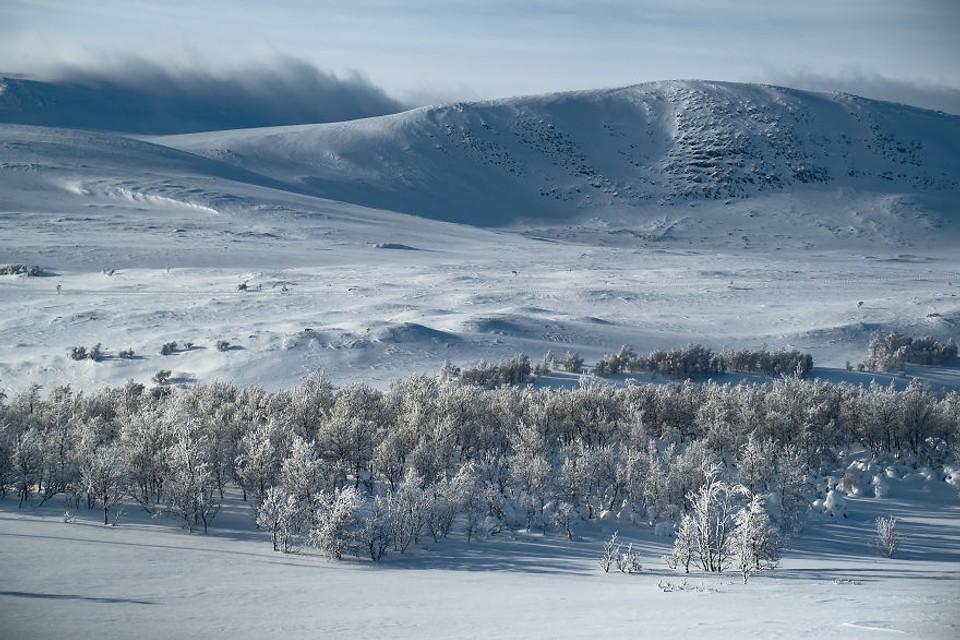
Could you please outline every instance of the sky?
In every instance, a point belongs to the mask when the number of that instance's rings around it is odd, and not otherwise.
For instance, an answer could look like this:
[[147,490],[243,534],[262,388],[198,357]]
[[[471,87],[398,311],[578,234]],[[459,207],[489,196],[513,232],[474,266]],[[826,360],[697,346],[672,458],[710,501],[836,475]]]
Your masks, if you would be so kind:
[[63,76],[79,70],[129,74],[140,63],[184,70],[241,73],[246,66],[306,64],[337,77],[361,78],[407,104],[493,98],[558,91],[612,87],[666,79],[701,79],[767,83],[827,91],[842,91],[960,113],[960,0],[672,0],[599,0],[588,2],[569,0],[272,0],[165,0],[161,2],[123,0],[0,0],[0,73],[40,77]]

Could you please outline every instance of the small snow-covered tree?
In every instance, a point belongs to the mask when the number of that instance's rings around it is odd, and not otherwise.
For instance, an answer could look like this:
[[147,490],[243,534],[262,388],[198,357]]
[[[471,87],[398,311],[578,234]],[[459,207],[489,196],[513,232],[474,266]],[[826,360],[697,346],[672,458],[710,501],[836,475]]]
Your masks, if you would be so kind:
[[199,424],[191,419],[187,423],[176,426],[172,443],[168,451],[169,473],[165,486],[166,500],[165,510],[180,518],[187,529],[192,532],[196,526],[202,524],[204,533],[208,533],[208,527],[220,509],[222,502],[211,462],[206,458],[209,451],[207,435],[203,434]]
[[464,527],[468,543],[476,536],[484,519],[485,509],[487,505],[483,486],[474,463],[468,462],[462,466],[451,483],[451,493],[464,517]]
[[241,437],[235,462],[235,473],[244,492],[244,498],[252,498],[255,508],[265,499],[268,488],[276,484],[281,464],[274,441],[276,425],[272,422],[255,425]]
[[715,470],[708,474],[707,481],[697,491],[687,494],[691,509],[691,514],[696,533],[696,557],[702,569],[711,572],[722,572],[727,565],[729,548],[728,540],[732,530],[733,520],[731,487],[719,479]]
[[693,558],[697,543],[697,533],[695,521],[690,514],[685,514],[681,519],[680,525],[676,533],[674,543],[671,554],[665,558],[669,567],[675,569],[682,567],[685,573],[689,573],[690,565]]
[[121,428],[119,441],[124,455],[129,484],[130,495],[146,511],[152,513],[158,509],[164,498],[164,483],[169,474],[169,460],[167,454],[172,440],[172,430],[160,411],[152,406],[146,406],[125,416]]
[[24,502],[28,500],[31,492],[42,475],[43,461],[41,438],[35,429],[30,428],[17,433],[10,454],[10,475],[19,498],[18,508],[22,506]]
[[360,525],[359,515],[363,501],[358,490],[350,485],[330,492],[321,492],[316,498],[316,513],[310,535],[311,542],[328,557],[335,560],[340,560],[345,552],[356,550]]
[[735,560],[736,567],[740,572],[745,584],[753,572],[765,568],[773,568],[779,560],[779,553],[782,546],[782,538],[778,529],[772,523],[763,506],[763,498],[759,495],[753,494],[746,505],[738,511],[734,517],[734,527],[729,543],[730,549]]
[[642,569],[642,565],[639,558],[639,554],[633,549],[633,544],[629,542],[625,550],[621,550],[616,559],[616,565],[619,571],[623,573],[639,573]]
[[313,442],[308,442],[300,436],[294,436],[288,456],[282,461],[279,476],[280,483],[290,495],[294,496],[301,510],[308,511],[312,508],[313,497],[322,490],[331,488],[325,478],[324,473],[323,463],[320,459]]
[[123,454],[120,445],[115,443],[111,443],[97,447],[92,451],[87,452],[81,459],[80,466],[81,487],[84,492],[99,502],[103,510],[103,524],[109,524],[109,511],[115,506],[121,503],[127,492],[127,480]]
[[584,360],[577,352],[568,352],[564,355],[563,366],[565,371],[573,373],[579,372],[583,366]]
[[390,525],[392,529],[392,542],[394,550],[403,553],[413,542],[418,542],[429,515],[430,507],[426,493],[422,487],[423,481],[414,470],[410,468],[402,482],[398,485],[397,490],[388,492],[387,497],[387,509]]
[[372,501],[368,503],[360,515],[362,523],[359,533],[360,542],[358,546],[365,548],[372,561],[377,562],[383,558],[391,543],[392,537],[392,525],[390,521],[390,515],[386,499],[379,496]]
[[566,501],[559,501],[556,505],[553,512],[553,523],[565,533],[569,540],[573,540],[574,535],[573,528],[573,524],[579,517],[577,511],[573,505]]
[[299,522],[303,515],[302,507],[299,503],[296,495],[290,493],[283,487],[274,486],[268,489],[265,497],[257,510],[256,525],[262,529],[270,532],[274,550],[286,554],[289,550],[290,542],[292,537],[300,528]]

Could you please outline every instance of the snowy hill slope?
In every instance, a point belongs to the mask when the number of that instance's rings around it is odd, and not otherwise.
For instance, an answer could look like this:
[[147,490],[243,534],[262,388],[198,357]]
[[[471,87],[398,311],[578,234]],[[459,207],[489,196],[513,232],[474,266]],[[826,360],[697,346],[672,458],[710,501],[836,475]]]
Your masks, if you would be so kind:
[[[645,224],[663,214],[660,205],[718,204],[790,194],[840,199],[861,209],[861,215],[893,206],[933,213],[926,225],[943,224],[944,203],[960,195],[960,117],[844,95],[827,95],[766,86],[694,81],[650,83],[616,90],[572,93],[418,109],[402,114],[346,123],[196,134],[156,139],[165,144],[244,167],[323,197],[445,220],[488,226],[508,224],[519,218],[553,222],[576,216],[619,217]],[[871,223],[851,217],[835,221],[842,226],[867,227]]]
[[[838,366],[863,359],[871,334],[894,329],[916,336],[956,337],[960,321],[956,210],[956,118],[899,106],[760,87],[706,83],[666,83],[635,88],[429,109],[341,124],[210,133],[139,140],[116,134],[0,124],[0,264],[41,265],[48,277],[0,276],[0,388],[11,390],[33,383],[87,388],[149,378],[165,368],[181,383],[219,379],[271,387],[291,386],[315,368],[325,368],[334,380],[385,383],[401,374],[437,370],[445,358],[461,366],[527,352],[535,362],[546,351],[580,351],[588,364],[630,342],[640,353],[694,342],[719,347],[792,347],[813,353],[818,365]],[[822,155],[830,180],[810,183],[787,171],[799,152]],[[748,117],[710,116],[708,106],[761,104],[763,109]],[[108,356],[101,362],[69,360],[67,350],[101,343]],[[781,181],[759,184],[753,169],[765,161]],[[159,346],[167,341],[193,342],[195,347],[160,357]],[[802,145],[769,143],[764,134],[787,135],[808,140]],[[569,186],[567,200],[539,190],[546,183]],[[956,387],[957,371],[950,369],[936,383]],[[811,142],[815,130],[831,136],[829,144]],[[617,190],[584,185],[600,177]],[[907,177],[883,178],[884,166]],[[134,349],[137,358],[119,358],[122,349]],[[524,215],[525,223],[495,227]],[[795,115],[780,103],[804,106]],[[684,101],[665,97],[671,86]],[[629,149],[638,167],[623,159]]]

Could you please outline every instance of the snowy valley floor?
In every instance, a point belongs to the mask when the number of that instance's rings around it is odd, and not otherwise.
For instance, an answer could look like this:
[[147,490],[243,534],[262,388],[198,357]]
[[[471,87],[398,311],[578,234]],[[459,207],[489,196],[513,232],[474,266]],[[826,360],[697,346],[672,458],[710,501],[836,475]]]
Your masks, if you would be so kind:
[[[955,491],[945,483],[913,476],[891,483],[889,498],[849,498],[846,520],[815,516],[795,538],[777,570],[757,574],[744,586],[736,573],[683,575],[667,569],[661,558],[670,542],[653,537],[648,527],[615,522],[581,523],[574,542],[552,533],[506,533],[468,545],[458,536],[389,556],[379,564],[358,561],[330,562],[310,555],[282,555],[271,551],[268,535],[254,530],[247,507],[234,496],[207,535],[186,533],[169,520],[152,520],[130,505],[116,526],[97,524],[98,512],[80,510],[72,523],[65,523],[62,500],[19,508],[11,495],[0,501],[0,564],[5,575],[0,593],[0,627],[7,638],[213,638],[320,637],[441,638],[497,637],[516,638],[634,637],[787,638],[956,638],[960,630],[960,508]],[[596,564],[601,545],[614,530],[640,550],[644,569],[640,574],[603,573]],[[869,546],[876,515],[899,515],[905,544],[895,560],[881,558]]]

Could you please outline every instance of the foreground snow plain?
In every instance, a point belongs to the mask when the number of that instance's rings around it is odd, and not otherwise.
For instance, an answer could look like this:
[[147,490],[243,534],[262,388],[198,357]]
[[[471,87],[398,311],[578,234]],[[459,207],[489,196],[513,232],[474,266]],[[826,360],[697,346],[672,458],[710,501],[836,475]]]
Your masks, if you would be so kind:
[[[332,562],[310,555],[282,555],[272,552],[268,535],[254,529],[248,508],[234,495],[207,536],[187,534],[168,521],[149,519],[138,507],[128,506],[116,526],[99,525],[96,512],[76,511],[74,522],[64,523],[65,506],[58,501],[19,509],[10,496],[0,503],[0,557],[6,578],[0,593],[0,616],[6,637],[27,639],[60,637],[139,638],[494,637],[517,638],[638,637],[686,637],[706,633],[712,638],[869,638],[893,635],[910,638],[955,638],[960,630],[960,510],[954,490],[943,482],[914,476],[891,482],[889,498],[848,498],[846,518],[814,517],[794,540],[777,570],[757,574],[744,586],[736,573],[684,575],[667,569],[662,559],[671,542],[651,536],[649,528],[607,520],[571,542],[559,534],[507,533],[468,544],[458,535],[430,548],[417,547],[373,565],[367,562]],[[614,530],[640,550],[644,569],[640,574],[603,573],[596,563],[601,545]],[[868,544],[874,517],[897,514],[906,541],[896,559],[881,558]]]

